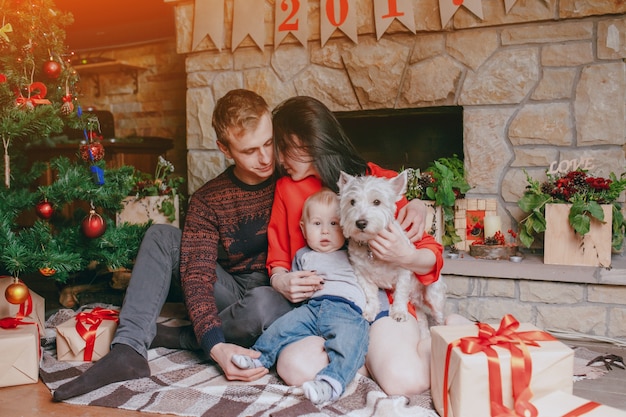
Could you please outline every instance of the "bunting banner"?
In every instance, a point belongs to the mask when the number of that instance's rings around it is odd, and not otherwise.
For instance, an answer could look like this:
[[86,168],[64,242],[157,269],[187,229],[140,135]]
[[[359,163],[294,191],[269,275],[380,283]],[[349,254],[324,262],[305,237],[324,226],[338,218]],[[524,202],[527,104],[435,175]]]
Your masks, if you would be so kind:
[[395,18],[414,34],[416,31],[415,21],[413,11],[412,0],[374,0],[374,11],[377,40],[379,40],[394,20]]
[[517,1],[518,0],[504,0],[505,4],[505,13],[508,14],[511,9]]
[[290,32],[306,49],[307,45],[308,35],[307,31],[308,25],[307,13],[308,9],[308,0],[277,0],[275,6],[275,20],[274,43],[275,50]]
[[193,24],[192,45],[192,50],[196,49],[202,40],[208,35],[220,52],[224,46],[224,34],[225,30],[224,13],[224,4],[223,0],[195,0],[195,4]]
[[483,16],[482,5],[481,0],[439,0],[439,7],[440,11],[441,21],[442,28],[444,28],[452,17],[461,6],[465,7],[483,21]]
[[320,34],[321,46],[323,47],[335,30],[339,29],[355,43],[358,43],[357,30],[357,24],[356,7],[350,7],[349,0],[320,0]]
[[265,39],[264,12],[264,0],[234,0],[233,14],[232,44],[231,49],[233,53],[248,34],[263,52]]

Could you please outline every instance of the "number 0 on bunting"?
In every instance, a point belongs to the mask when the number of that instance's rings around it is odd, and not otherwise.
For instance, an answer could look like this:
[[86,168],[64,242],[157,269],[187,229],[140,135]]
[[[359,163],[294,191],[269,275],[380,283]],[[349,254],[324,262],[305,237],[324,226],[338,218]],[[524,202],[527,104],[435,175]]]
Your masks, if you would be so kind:
[[307,19],[308,5],[308,0],[277,0],[275,6],[275,21],[274,48],[276,49],[290,32],[306,49],[308,35],[307,31],[308,25]]
[[357,30],[356,7],[350,7],[348,0],[320,0],[320,30],[321,46],[323,47],[335,30],[339,29],[355,43],[358,43]]

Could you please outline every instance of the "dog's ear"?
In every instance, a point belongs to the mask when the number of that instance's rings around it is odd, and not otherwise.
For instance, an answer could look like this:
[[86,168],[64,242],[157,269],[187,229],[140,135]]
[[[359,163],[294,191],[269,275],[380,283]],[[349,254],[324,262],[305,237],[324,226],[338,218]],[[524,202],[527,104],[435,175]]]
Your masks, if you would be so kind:
[[340,175],[339,179],[337,183],[340,194],[343,188],[353,177],[345,172],[344,171],[340,171]]
[[397,201],[402,199],[406,193],[408,181],[408,174],[406,170],[404,170],[390,181],[397,196]]

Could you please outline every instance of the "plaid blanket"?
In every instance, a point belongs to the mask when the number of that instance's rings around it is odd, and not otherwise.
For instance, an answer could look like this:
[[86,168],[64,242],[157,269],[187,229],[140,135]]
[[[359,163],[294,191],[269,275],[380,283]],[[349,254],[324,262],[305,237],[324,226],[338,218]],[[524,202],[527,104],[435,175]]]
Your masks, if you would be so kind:
[[[286,385],[273,372],[259,380],[249,383],[227,381],[217,367],[195,352],[157,348],[148,352],[151,377],[111,384],[90,393],[65,401],[72,404],[99,406],[182,416],[248,416],[252,417],[341,416],[365,417],[370,416],[382,416],[438,417],[433,409],[429,393],[408,397],[386,395],[373,380],[359,375],[347,388],[343,396],[338,400],[320,407],[314,405],[304,397],[301,388]],[[54,340],[54,323],[46,323],[50,335],[44,344],[45,348],[40,368],[40,377],[49,389],[53,390],[81,374],[93,364],[89,363],[57,361]],[[56,321],[63,321],[75,312],[64,312],[64,316],[57,317]]]

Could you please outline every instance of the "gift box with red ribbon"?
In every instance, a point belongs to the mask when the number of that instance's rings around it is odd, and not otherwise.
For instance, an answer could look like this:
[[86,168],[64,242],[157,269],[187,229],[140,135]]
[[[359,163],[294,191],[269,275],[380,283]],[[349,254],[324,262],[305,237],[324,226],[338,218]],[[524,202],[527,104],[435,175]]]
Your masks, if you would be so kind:
[[56,327],[57,360],[61,361],[73,361],[94,362],[100,359],[109,352],[111,343],[119,320],[119,311],[97,307],[93,309],[84,311],[79,313],[73,318],[64,322]]
[[9,276],[0,276],[0,318],[10,317],[17,318],[23,318],[27,321],[32,321],[38,324],[40,337],[44,337],[45,325],[45,299],[33,291],[29,289],[29,294],[27,299],[21,304],[11,304],[5,299],[4,294],[8,286],[14,283],[14,278]]
[[626,411],[621,410],[591,401],[559,391],[556,391],[552,393],[532,401],[537,408],[539,417],[626,417]]
[[9,317],[0,319],[0,359],[0,387],[12,386],[35,383],[38,381],[40,352],[40,339],[37,324],[20,318],[13,318]]
[[442,417],[514,416],[537,417],[538,413],[531,400],[558,390],[571,394],[573,389],[573,350],[550,335],[529,324],[521,324],[511,315],[507,315],[502,319],[499,329],[485,323],[456,326],[436,326],[431,328],[432,339],[431,392],[435,408]]

